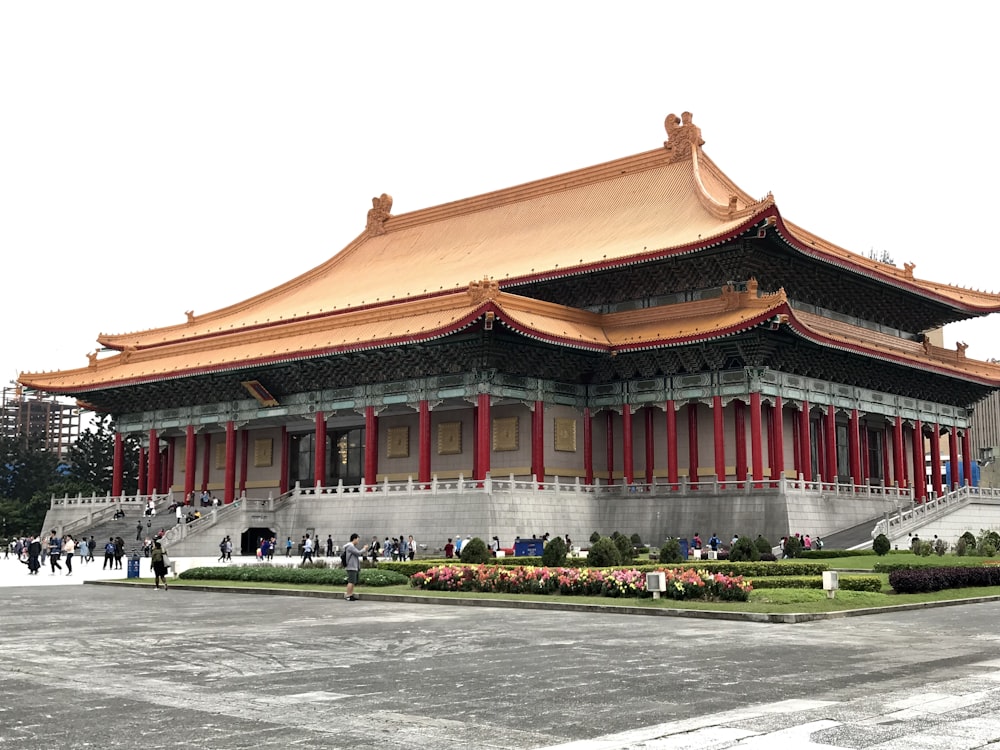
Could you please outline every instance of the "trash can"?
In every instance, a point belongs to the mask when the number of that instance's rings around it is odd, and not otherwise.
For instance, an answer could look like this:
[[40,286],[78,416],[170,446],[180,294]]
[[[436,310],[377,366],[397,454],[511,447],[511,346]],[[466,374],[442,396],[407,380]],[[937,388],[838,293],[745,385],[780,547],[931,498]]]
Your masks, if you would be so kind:
[[138,554],[134,552],[127,561],[127,578],[140,578],[140,558]]
[[689,560],[689,541],[685,538],[679,538],[680,553],[682,560]]

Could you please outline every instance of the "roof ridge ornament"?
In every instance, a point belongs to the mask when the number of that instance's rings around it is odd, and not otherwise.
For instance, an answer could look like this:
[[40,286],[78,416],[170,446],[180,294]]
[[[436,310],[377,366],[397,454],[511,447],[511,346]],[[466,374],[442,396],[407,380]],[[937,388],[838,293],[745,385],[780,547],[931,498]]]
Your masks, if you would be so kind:
[[495,299],[499,293],[499,285],[497,281],[492,280],[488,277],[484,277],[481,281],[470,281],[467,291],[471,304],[476,305]]
[[366,230],[370,236],[376,236],[384,234],[386,231],[384,224],[392,216],[390,212],[393,204],[393,198],[384,192],[381,196],[372,198],[372,207],[368,212]]
[[702,138],[700,128],[692,123],[692,112],[683,112],[679,119],[676,114],[670,114],[666,117],[664,125],[668,138],[664,143],[664,147],[669,154],[669,164],[690,159],[692,158],[693,149],[702,147],[705,143]]

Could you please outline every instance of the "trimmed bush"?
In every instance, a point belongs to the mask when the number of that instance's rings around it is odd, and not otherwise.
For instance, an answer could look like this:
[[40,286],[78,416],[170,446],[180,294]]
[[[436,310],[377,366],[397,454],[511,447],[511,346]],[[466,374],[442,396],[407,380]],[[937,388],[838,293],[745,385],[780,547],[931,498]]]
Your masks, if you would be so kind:
[[937,591],[955,588],[996,586],[1000,584],[1000,566],[936,567],[927,567],[893,571],[889,576],[890,586],[898,593],[916,593]]
[[597,541],[592,544],[587,556],[588,567],[594,567],[599,568],[617,566],[622,564],[622,560],[620,551],[617,545],[608,537],[600,537]]
[[815,550],[803,551],[798,557],[805,559],[827,559],[845,557],[850,557],[873,556],[877,553],[871,549],[853,550],[822,549],[824,550]]
[[939,556],[943,556],[947,551],[948,545],[944,540],[939,538],[934,541],[933,546],[933,552]]
[[[750,580],[755,590],[766,589],[789,588],[822,589],[822,578],[813,576],[782,576],[780,577],[755,577]],[[839,580],[840,589],[850,591],[865,591],[879,593],[882,589],[882,580],[877,576],[848,576],[840,575]]]
[[678,563],[682,562],[681,547],[678,539],[674,538],[667,538],[660,549],[658,559],[660,563]]
[[591,535],[589,539],[590,543],[593,544],[597,542],[601,537],[600,533],[598,531],[594,531]]
[[773,546],[770,541],[760,535],[753,541],[758,551],[761,555],[766,554],[772,554]]
[[[183,571],[177,578],[186,581],[211,580],[226,581],[240,581],[262,583],[304,584],[342,586],[346,584],[346,571],[340,568],[274,566],[268,565],[240,565],[223,567],[198,567]],[[394,571],[373,568],[360,570],[360,584],[373,587],[406,584],[408,577]]]
[[632,560],[634,556],[634,550],[630,538],[616,531],[612,537],[612,541],[618,549],[622,565]]
[[959,539],[965,541],[967,547],[974,548],[977,543],[976,537],[969,531],[965,531]]
[[885,534],[881,533],[873,539],[873,549],[876,555],[883,556],[887,554],[891,548],[891,544],[888,538]]
[[641,538],[638,533],[633,533],[630,537],[630,541],[633,546],[637,547],[641,547],[643,546]]
[[803,551],[800,540],[796,537],[790,535],[786,540],[783,549],[784,557],[793,559],[799,557]]
[[545,545],[541,559],[542,565],[549,568],[558,567],[563,567],[566,561],[567,551],[565,543],[562,537],[556,536]]
[[729,550],[729,560],[733,562],[751,562],[759,560],[760,554],[754,542],[748,536],[740,536]]
[[463,563],[472,564],[484,564],[490,561],[491,559],[486,543],[478,536],[463,544],[460,554],[460,558]]
[[965,556],[968,551],[967,542],[963,535],[963,537],[960,537],[955,546],[955,554],[958,556]]

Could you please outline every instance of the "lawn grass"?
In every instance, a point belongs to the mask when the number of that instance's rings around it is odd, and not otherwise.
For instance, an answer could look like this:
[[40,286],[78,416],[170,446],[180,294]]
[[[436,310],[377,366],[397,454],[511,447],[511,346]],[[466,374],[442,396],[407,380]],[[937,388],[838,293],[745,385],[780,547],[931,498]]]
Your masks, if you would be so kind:
[[[405,596],[432,599],[452,599],[457,600],[551,602],[566,606],[578,605],[626,607],[776,614],[821,613],[946,601],[958,601],[1000,595],[1000,587],[975,587],[917,594],[906,594],[838,591],[835,598],[829,599],[822,589],[764,589],[752,592],[750,602],[712,602],[641,598],[618,598],[598,596],[574,596],[425,591],[402,585],[380,587],[358,587],[357,592],[363,599],[366,594]],[[263,584],[251,582],[199,580],[190,582],[174,581],[170,586],[178,588],[190,586],[236,589],[259,589],[343,594],[343,587],[305,584]],[[123,584],[152,586],[153,580],[148,579],[126,579]]]

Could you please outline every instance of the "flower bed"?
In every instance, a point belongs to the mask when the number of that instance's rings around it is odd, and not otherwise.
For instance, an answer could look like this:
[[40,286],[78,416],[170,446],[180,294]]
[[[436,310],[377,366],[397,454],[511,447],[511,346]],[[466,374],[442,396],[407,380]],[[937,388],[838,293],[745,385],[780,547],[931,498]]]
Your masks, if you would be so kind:
[[[553,568],[536,567],[472,566],[440,565],[410,576],[410,585],[417,588],[440,591],[473,591],[491,593],[511,593],[581,595],[619,597],[651,597],[651,593],[646,590],[644,572],[635,569]],[[736,601],[748,601],[752,586],[741,577],[686,568],[661,568],[666,576],[667,589],[663,596],[673,599],[694,599]]]

